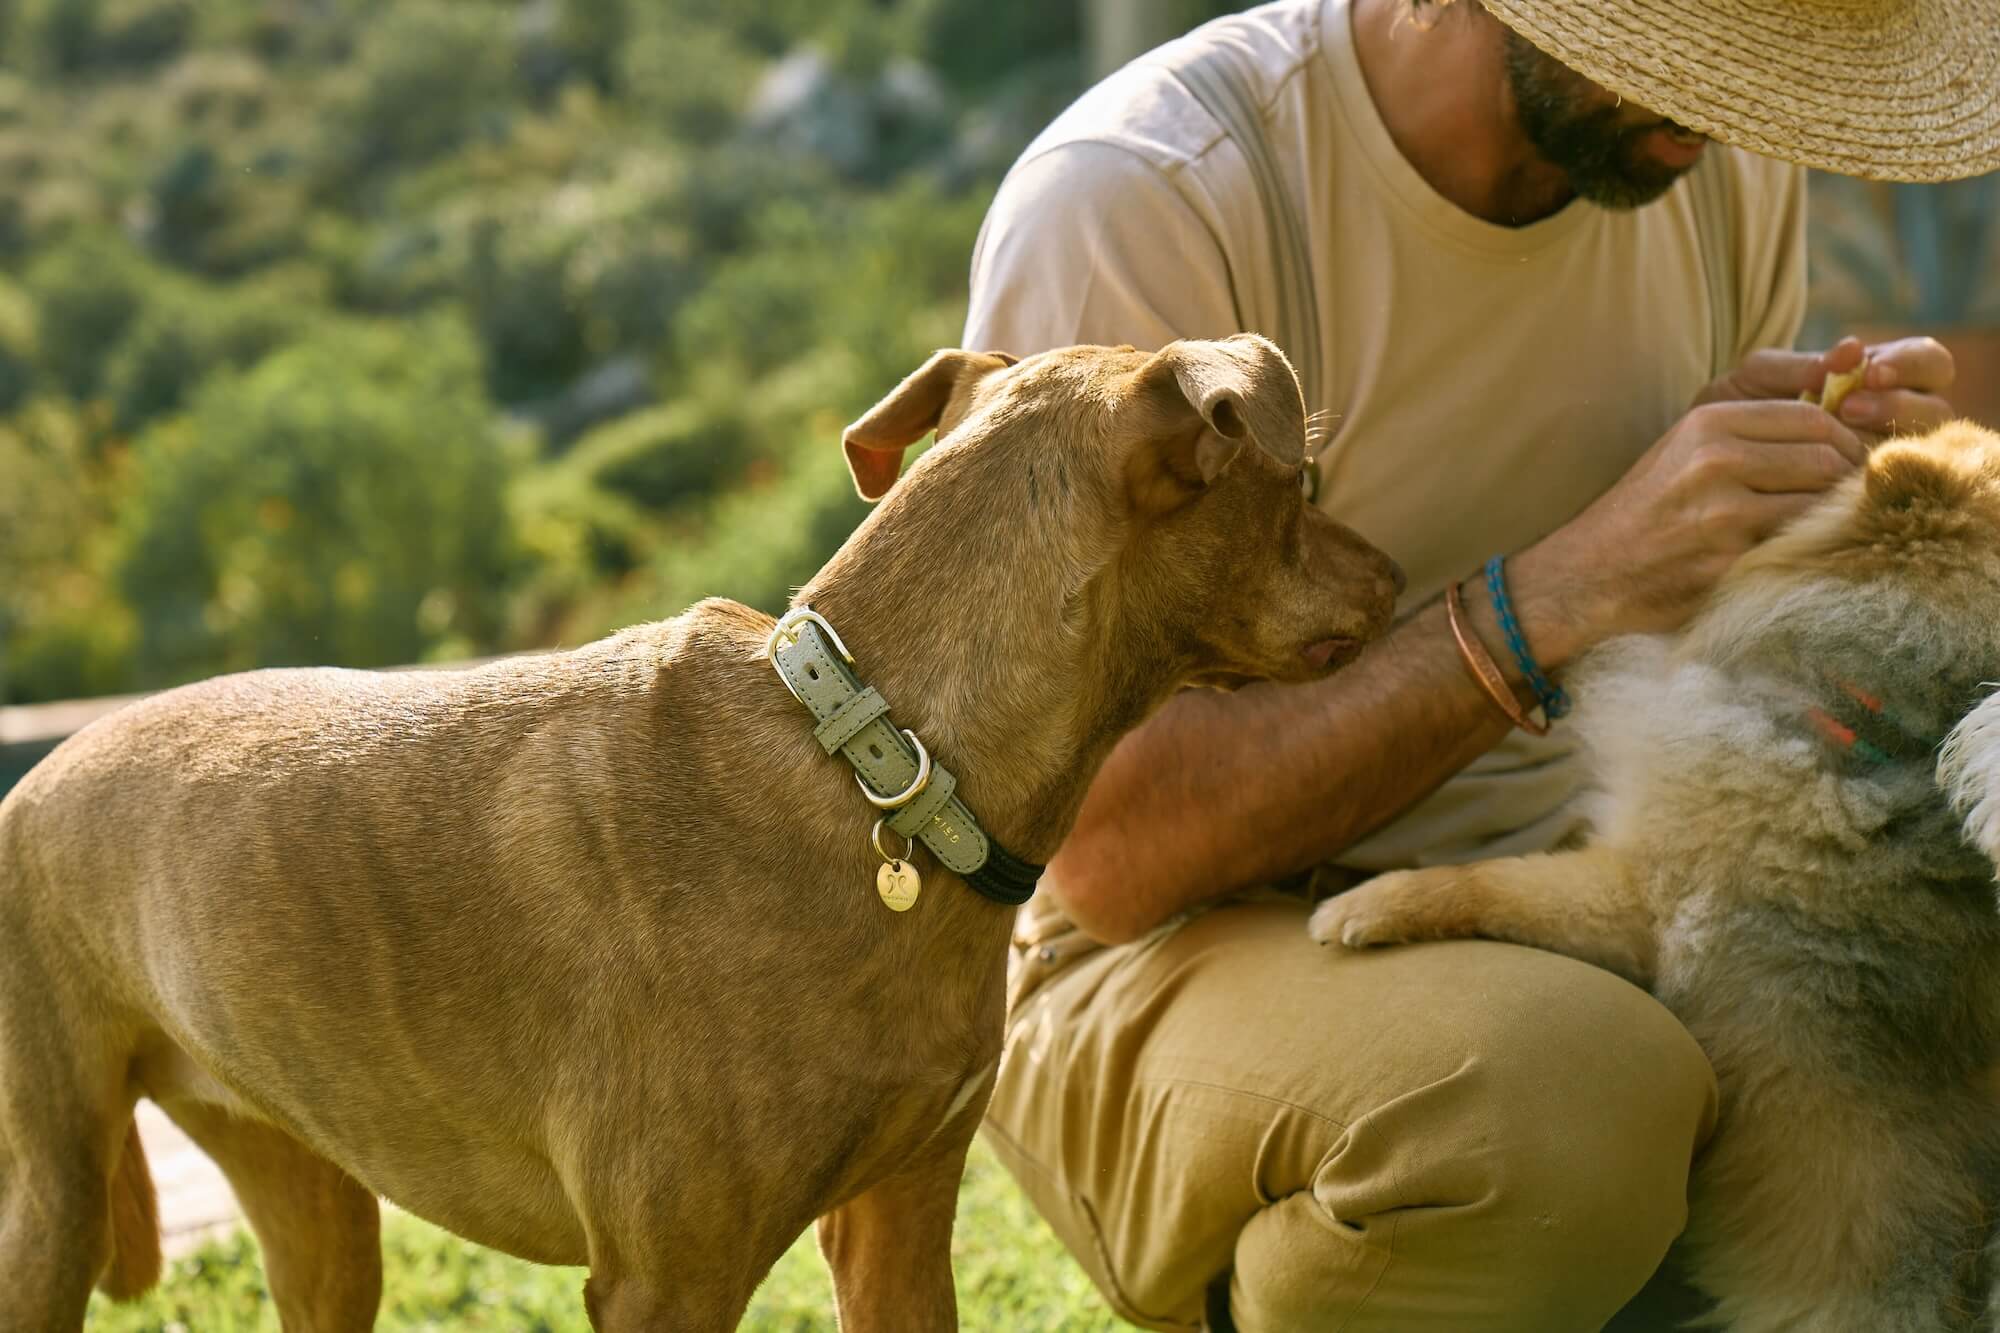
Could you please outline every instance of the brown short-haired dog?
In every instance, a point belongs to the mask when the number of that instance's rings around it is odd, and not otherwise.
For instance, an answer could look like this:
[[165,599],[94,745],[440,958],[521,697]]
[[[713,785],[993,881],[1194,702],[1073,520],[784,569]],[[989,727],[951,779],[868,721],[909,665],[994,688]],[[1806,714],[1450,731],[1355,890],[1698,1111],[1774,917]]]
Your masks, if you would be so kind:
[[[85,730],[44,761],[0,807],[0,1331],[77,1330],[93,1282],[129,1295],[159,1267],[150,1182],[131,1118],[135,1097],[151,1096],[224,1168],[257,1235],[286,1328],[367,1329],[380,1296],[377,1193],[464,1236],[535,1260],[590,1265],[584,1299],[599,1330],[732,1327],[770,1264],[817,1216],[845,1328],[908,1331],[955,1324],[948,1245],[956,1183],[1001,1045],[1005,944],[1013,915],[918,853],[925,891],[913,910],[893,914],[878,897],[871,809],[766,658],[771,618],[723,601],[571,651],[451,672],[268,671],[218,679],[145,700]],[[1245,336],[1161,350],[1076,348],[1026,359],[941,352],[845,434],[863,494],[889,497],[799,595],[838,629],[861,676],[959,779],[958,793],[988,833],[1030,863],[1054,851],[1108,747],[1181,685],[1318,676],[1387,625],[1399,576],[1384,556],[1303,503],[1298,485],[1306,423],[1292,370],[1268,341]],[[903,449],[936,427],[943,441],[895,485]]]
[[2000,435],[1964,423],[1878,448],[1862,471],[1779,536],[1739,562],[1704,612],[1676,640],[1634,639],[1608,646],[1579,674],[1577,729],[1593,756],[1600,789],[1594,841],[1577,851],[1386,875],[1319,907],[1313,935],[1353,947],[1471,935],[1538,946],[1597,963],[1651,988],[1688,1026],[1713,1062],[1723,1100],[1715,1138],[1694,1166],[1687,1239],[1696,1283],[1716,1300],[1712,1322],[1741,1332],[1896,1333],[1988,1327],[1989,1244],[2000,1199],[2000,1111],[1989,1075],[2000,1060],[2000,917],[1993,883],[2000,846],[2000,702],[1984,697],[2000,674]]

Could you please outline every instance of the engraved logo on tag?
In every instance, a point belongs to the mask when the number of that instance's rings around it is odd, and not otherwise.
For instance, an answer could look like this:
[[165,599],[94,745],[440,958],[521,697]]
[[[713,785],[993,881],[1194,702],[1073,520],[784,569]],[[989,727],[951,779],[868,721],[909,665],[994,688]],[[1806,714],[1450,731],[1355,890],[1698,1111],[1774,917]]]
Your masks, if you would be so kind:
[[920,878],[913,864],[899,860],[882,863],[877,872],[877,891],[884,904],[894,911],[903,912],[915,905],[921,889]]

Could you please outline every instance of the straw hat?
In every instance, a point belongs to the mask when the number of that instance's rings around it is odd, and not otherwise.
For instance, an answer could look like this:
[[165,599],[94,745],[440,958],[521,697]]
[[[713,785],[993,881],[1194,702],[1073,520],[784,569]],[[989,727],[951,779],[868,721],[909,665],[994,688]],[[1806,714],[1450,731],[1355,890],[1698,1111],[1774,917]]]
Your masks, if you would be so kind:
[[1480,0],[1488,10],[1543,51],[1607,89],[1717,140],[1794,163],[1855,176],[1908,181],[1957,179],[2000,169],[2000,0]]

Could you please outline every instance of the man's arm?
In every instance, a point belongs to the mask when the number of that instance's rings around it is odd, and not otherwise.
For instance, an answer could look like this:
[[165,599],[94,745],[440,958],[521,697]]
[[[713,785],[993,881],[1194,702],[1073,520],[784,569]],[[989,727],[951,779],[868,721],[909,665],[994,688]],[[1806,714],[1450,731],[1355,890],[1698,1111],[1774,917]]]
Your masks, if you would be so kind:
[[[1476,684],[1460,659],[1442,604],[1434,601],[1409,617],[1330,679],[1301,686],[1254,685],[1232,694],[1188,690],[1118,745],[1091,786],[1075,826],[1042,881],[1080,928],[1104,942],[1124,942],[1197,903],[1322,861],[1389,821],[1498,742],[1510,726]],[[1570,655],[1560,621],[1537,614],[1525,631],[1550,670]],[[1489,607],[1477,596],[1465,604],[1497,664],[1507,656]],[[1516,560],[1509,571],[1517,598],[1533,580]]]
[[[1407,808],[1497,741],[1507,726],[1463,664],[1441,607],[1433,605],[1410,617],[1338,675],[1310,685],[1251,687],[1230,695],[1185,694],[1124,740],[1094,781],[1074,829],[1051,863],[1045,884],[1081,929],[1110,943],[1131,939],[1179,911],[1227,892],[1328,859]],[[1682,624],[1735,559],[1787,522],[1866,458],[1862,440],[1818,407],[1792,401],[1715,403],[1692,410],[1581,516],[1509,561],[1509,582],[1524,634],[1543,666],[1555,671],[1595,642],[1622,633],[1668,631]],[[1475,630],[1525,700],[1491,608],[1478,590],[1466,599]]]

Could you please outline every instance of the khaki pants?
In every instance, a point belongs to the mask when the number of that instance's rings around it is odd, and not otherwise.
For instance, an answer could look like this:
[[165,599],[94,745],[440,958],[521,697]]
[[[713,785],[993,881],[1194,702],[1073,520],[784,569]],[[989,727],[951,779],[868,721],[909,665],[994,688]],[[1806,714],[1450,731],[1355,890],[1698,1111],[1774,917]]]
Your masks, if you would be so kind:
[[1449,942],[1352,954],[1315,945],[1305,934],[1307,903],[1275,897],[1220,906],[1127,947],[1097,948],[1039,899],[1023,911],[1010,983],[1009,1038],[985,1129],[998,1154],[1120,1315],[1149,1329],[1202,1329],[1211,1286],[1241,1333],[1599,1329],[1647,1281],[1683,1224],[1689,1162],[1714,1125],[1715,1078],[1693,1040],[1651,996],[1607,972],[1554,954],[1490,942]]

